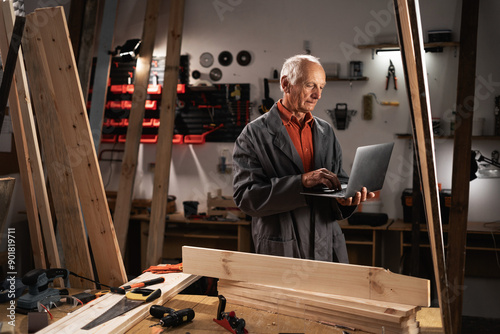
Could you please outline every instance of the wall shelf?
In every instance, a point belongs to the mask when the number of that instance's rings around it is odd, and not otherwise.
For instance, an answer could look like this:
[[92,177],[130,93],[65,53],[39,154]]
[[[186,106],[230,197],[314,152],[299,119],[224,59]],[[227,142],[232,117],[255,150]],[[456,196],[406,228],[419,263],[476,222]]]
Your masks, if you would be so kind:
[[[359,49],[372,49],[372,59],[374,59],[374,55],[380,50],[381,51],[387,50],[385,51],[392,50],[399,51],[400,48],[399,44],[383,43],[379,44],[375,44],[357,45],[355,47]],[[456,51],[460,44],[461,43],[452,41],[450,42],[442,42],[424,43],[424,48],[426,52],[441,52],[444,47],[455,47],[455,57],[456,55]]]

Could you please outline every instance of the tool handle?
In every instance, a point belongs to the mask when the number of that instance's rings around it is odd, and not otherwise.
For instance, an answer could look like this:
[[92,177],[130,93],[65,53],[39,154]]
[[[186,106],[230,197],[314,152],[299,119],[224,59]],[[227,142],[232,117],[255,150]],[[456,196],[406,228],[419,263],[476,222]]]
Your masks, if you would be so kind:
[[170,314],[174,312],[175,312],[175,310],[171,308],[166,307],[159,305],[152,305],[150,308],[150,315],[154,317],[154,318],[161,319]]
[[123,289],[130,288],[136,288],[143,287],[156,284],[162,283],[166,280],[165,279],[164,277],[160,277],[153,279],[142,282],[132,284],[128,286],[122,288],[125,288]]
[[160,297],[162,292],[160,288],[155,290],[142,288],[138,288],[133,290],[126,293],[126,297],[127,299],[136,300],[140,300],[146,302],[150,302]]
[[398,77],[394,76],[394,89],[397,90],[397,78]]
[[226,300],[224,296],[222,295],[218,295],[219,303],[217,313],[217,320],[222,320],[222,313],[224,312],[226,304]]

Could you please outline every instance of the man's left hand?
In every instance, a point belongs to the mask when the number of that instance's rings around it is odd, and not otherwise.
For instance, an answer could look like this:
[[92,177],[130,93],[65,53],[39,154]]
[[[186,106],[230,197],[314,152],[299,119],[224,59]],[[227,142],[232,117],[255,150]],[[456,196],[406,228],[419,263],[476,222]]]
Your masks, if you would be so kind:
[[375,197],[375,193],[367,191],[366,187],[363,187],[360,193],[358,191],[354,197],[344,198],[337,198],[338,203],[344,206],[351,206],[358,205],[362,202]]

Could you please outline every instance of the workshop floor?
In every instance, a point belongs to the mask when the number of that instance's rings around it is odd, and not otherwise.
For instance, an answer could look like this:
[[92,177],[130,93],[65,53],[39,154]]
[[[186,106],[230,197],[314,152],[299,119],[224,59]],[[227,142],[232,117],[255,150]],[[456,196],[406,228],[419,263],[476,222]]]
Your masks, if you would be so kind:
[[486,334],[496,334],[500,333],[500,319],[493,319],[476,317],[466,316],[462,316],[462,334],[479,334],[477,333]]

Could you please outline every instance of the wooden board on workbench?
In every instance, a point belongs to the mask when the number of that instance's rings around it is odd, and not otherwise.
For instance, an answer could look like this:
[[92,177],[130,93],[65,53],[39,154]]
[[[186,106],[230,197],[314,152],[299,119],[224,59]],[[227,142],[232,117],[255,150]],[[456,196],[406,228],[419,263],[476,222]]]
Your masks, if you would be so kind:
[[288,288],[300,289],[308,291],[340,295],[419,306],[430,306],[430,284],[429,280],[395,274],[381,268],[292,258],[255,254],[183,246],[183,260],[184,272],[193,274]]
[[125,296],[120,294],[109,293],[87,304],[83,307],[64,318],[36,333],[43,334],[55,333],[61,331],[68,333],[85,333],[89,334],[96,333],[102,334],[107,333],[124,333],[142,320],[149,316],[149,309],[151,305],[162,305],[176,295],[181,291],[199,279],[199,276],[182,273],[160,274],[155,274],[147,272],[128,283],[132,284],[160,277],[166,278],[164,283],[149,286],[150,289],[162,289],[162,295],[157,299],[151,303],[141,305],[120,316],[106,322],[89,330],[82,330],[81,328],[99,316],[110,308]]

